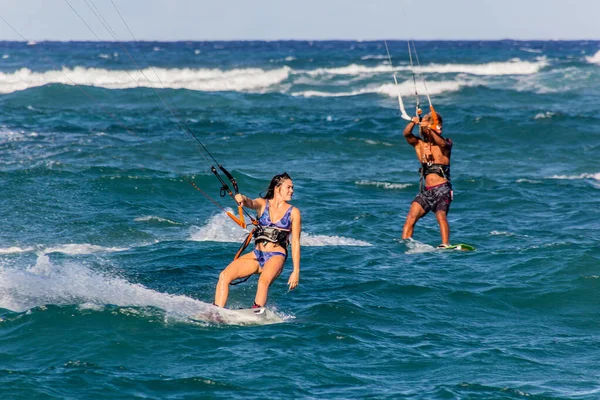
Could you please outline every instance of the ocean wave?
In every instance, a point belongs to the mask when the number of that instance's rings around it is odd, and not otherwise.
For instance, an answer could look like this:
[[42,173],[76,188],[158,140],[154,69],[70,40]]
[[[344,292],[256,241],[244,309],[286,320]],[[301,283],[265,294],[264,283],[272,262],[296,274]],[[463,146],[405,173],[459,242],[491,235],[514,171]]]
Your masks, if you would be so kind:
[[[577,67],[567,67],[565,68],[557,68],[542,72],[537,75],[524,75],[516,77],[516,84],[513,89],[521,92],[526,91],[533,92],[539,94],[547,94],[569,92],[579,91],[590,87],[591,81],[595,79],[589,70],[585,70]],[[538,114],[538,118],[545,114]]]
[[351,238],[342,237],[338,236],[334,236],[318,235],[306,233],[302,235],[301,244],[304,246],[311,246],[315,247],[324,246],[352,246],[365,247],[372,246],[372,244],[364,241]]
[[269,59],[269,62],[272,63],[277,63],[285,61],[288,62],[295,61],[296,59],[296,57],[292,56],[288,56],[284,58],[273,59]]
[[43,254],[47,254],[55,252],[70,255],[75,255],[90,254],[102,252],[116,252],[128,250],[127,248],[110,247],[106,247],[83,243],[85,244],[65,244],[47,248],[43,250]]
[[550,177],[550,179],[569,180],[574,180],[591,179],[600,181],[600,173],[596,173],[592,174],[588,173],[582,173],[584,174],[574,175],[555,175]]
[[525,47],[520,48],[520,50],[525,52],[532,53],[542,53],[542,50],[538,49],[533,49]]
[[420,73],[442,74],[449,73],[461,73],[475,75],[499,76],[504,75],[531,75],[537,73],[542,68],[548,65],[547,60],[543,57],[539,57],[537,61],[523,61],[519,59],[514,59],[503,62],[493,62],[481,64],[431,64],[424,66],[397,66],[393,67],[389,64],[382,64],[375,66],[367,66],[355,64],[351,64],[343,67],[329,68],[319,68],[312,70],[295,71],[292,73],[303,73],[310,76],[333,75],[368,75],[406,71],[412,71]]
[[[301,83],[302,77],[315,77],[325,75],[361,76],[412,70],[422,73],[456,73],[482,76],[515,75],[533,75],[548,63],[544,58],[535,62],[515,60],[482,64],[433,64],[413,68],[409,66],[392,67],[388,64],[369,66],[355,64],[334,68],[319,68],[311,70],[294,70],[287,66],[274,69],[242,68],[227,70],[216,69],[166,68],[146,68],[142,70],[111,70],[99,68],[75,67],[37,73],[25,67],[13,72],[0,72],[0,93],[10,93],[48,84],[54,84],[92,86],[110,89],[127,89],[139,87],[181,89],[200,91],[231,91],[264,93],[270,91],[286,91],[280,84],[292,75],[296,76],[294,83]],[[314,97],[329,97],[352,96],[369,93],[384,93],[391,96],[396,96],[399,89],[401,95],[409,95],[415,92],[412,78],[399,83],[398,88],[393,84],[373,85],[345,92],[310,90],[292,93],[293,96]],[[474,82],[468,82],[463,79],[437,82],[428,80],[427,85],[430,94],[456,91],[464,86],[478,84]],[[421,92],[425,92],[424,84],[420,80],[416,87]],[[99,57],[111,57],[107,53]]]
[[490,235],[497,236],[515,236],[515,234],[511,232],[505,231],[498,231],[494,230],[490,232]]
[[99,54],[98,57],[104,59],[110,59],[115,58],[115,59],[119,57],[119,53],[115,52],[111,55],[112,54],[107,54],[103,53]]
[[13,246],[13,247],[4,248],[0,248],[0,255],[10,254],[23,253],[32,251],[35,249],[32,247],[26,247],[22,248],[17,246]]
[[539,184],[543,182],[539,180],[534,180],[525,178],[521,178],[516,180],[516,183],[524,183]]
[[600,65],[600,50],[599,50],[592,56],[586,56],[585,58],[588,63],[596,64]]
[[[230,242],[241,242],[249,231],[233,223],[226,213],[222,212],[211,217],[203,227],[193,227],[190,235],[189,240],[195,241]],[[228,212],[233,212],[230,208]]]
[[380,60],[384,60],[388,59],[387,55],[366,55],[361,57],[361,60],[367,60],[371,59]]
[[[412,80],[408,80],[399,83],[397,86],[392,83],[375,86],[375,85],[368,86],[364,88],[347,92],[328,92],[311,90],[299,92],[293,92],[291,96],[304,97],[344,97],[361,95],[366,94],[383,94],[395,98],[400,94],[402,96],[414,96],[415,89]],[[463,87],[474,86],[478,84],[476,81],[469,82],[462,80],[455,80],[451,81],[431,81],[427,82],[427,92],[425,86],[422,81],[417,83],[417,90],[421,93],[428,92],[431,96],[449,92],[454,92],[458,91]]]
[[534,119],[544,119],[551,118],[556,114],[548,111],[544,113],[539,113],[535,115]]
[[11,73],[0,72],[0,93],[8,93],[53,83],[102,87],[110,89],[121,89],[134,88],[139,86],[146,87],[195,90],[200,91],[247,91],[251,92],[264,90],[270,86],[278,84],[287,79],[290,73],[290,68],[286,67],[270,70],[253,68],[226,70],[214,69],[196,69],[184,68],[180,69],[148,68],[139,71],[111,70],[95,68],[76,67],[71,69],[54,70],[43,72],[34,72],[27,68],[23,68]]
[[[68,263],[61,265],[54,265],[48,256],[40,253],[34,265],[25,269],[7,268],[0,268],[0,308],[21,312],[37,308],[42,312],[48,309],[47,305],[60,306],[76,305],[81,310],[102,311],[106,306],[119,307],[118,313],[136,317],[156,317],[156,309],[163,310],[166,318],[189,322],[194,322],[199,318],[203,320],[217,311],[222,322],[233,324],[260,323],[254,318],[250,318],[227,309],[214,309],[212,305],[184,295],[174,295],[150,289],[140,284],[130,282],[123,278],[107,272],[96,271],[82,264]],[[277,313],[284,320],[294,319],[292,315]]]
[[[25,139],[25,131],[22,131],[18,132],[2,128],[0,128],[0,143],[11,142],[21,141]],[[30,134],[30,136],[34,137],[38,135],[35,132]]]
[[394,145],[395,144],[389,142],[377,140],[361,138],[356,138],[352,137],[347,140],[354,141],[360,141],[370,145],[380,145],[388,147],[393,147]]
[[[43,248],[41,254],[60,253],[71,255],[78,255],[91,254],[105,252],[116,252],[128,250],[128,248],[107,247],[89,244],[66,244]],[[13,246],[14,247],[0,248],[0,255],[4,254],[27,253],[25,252],[37,251],[43,247],[39,246],[34,247],[32,246],[23,247]]]
[[156,216],[142,216],[144,217],[139,217],[134,219],[134,221],[139,222],[149,222],[162,223],[174,225],[180,225],[180,223],[164,218],[163,218]]
[[369,75],[388,72],[390,73],[396,71],[402,70],[407,68],[395,68],[389,65],[382,64],[374,67],[354,64],[342,67],[330,68],[319,68],[312,70],[301,70],[294,72],[305,74],[310,76],[333,75],[358,75],[369,74]]
[[129,282],[123,278],[95,271],[83,265],[74,263],[68,263],[64,265],[54,265],[46,254],[39,254],[35,264],[25,269],[0,268],[0,308],[21,312],[37,307],[48,305],[80,305],[85,308],[97,308],[107,305],[143,307],[157,307],[169,313],[180,314],[191,316],[207,309],[210,305],[186,296],[161,293],[147,288],[142,285]]
[[380,188],[387,189],[395,190],[402,189],[412,186],[412,184],[406,184],[396,183],[384,182],[374,181],[362,180],[360,181],[356,181],[355,184],[359,186],[372,186]]
[[483,64],[447,64],[441,65],[433,64],[426,66],[417,67],[415,71],[422,73],[464,73],[474,75],[501,76],[502,75],[532,75],[537,73],[548,64],[546,60],[542,58],[536,62],[524,61],[517,59],[511,60],[507,62],[494,62]]

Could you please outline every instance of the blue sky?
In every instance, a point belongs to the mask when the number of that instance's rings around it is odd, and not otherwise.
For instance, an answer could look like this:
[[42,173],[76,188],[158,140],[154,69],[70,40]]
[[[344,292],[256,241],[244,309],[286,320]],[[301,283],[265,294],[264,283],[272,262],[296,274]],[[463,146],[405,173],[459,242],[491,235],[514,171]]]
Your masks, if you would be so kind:
[[[199,40],[354,39],[362,40],[381,39],[473,39],[492,40],[496,39],[549,40],[600,39],[596,21],[600,15],[600,0],[578,0],[571,2],[552,0],[370,0],[189,0],[113,0],[138,40]],[[66,2],[71,4],[102,40],[113,40],[87,5],[95,5],[120,40],[132,40],[110,0],[0,0],[0,15],[28,40],[97,40]],[[0,40],[20,40],[19,36],[0,20]]]

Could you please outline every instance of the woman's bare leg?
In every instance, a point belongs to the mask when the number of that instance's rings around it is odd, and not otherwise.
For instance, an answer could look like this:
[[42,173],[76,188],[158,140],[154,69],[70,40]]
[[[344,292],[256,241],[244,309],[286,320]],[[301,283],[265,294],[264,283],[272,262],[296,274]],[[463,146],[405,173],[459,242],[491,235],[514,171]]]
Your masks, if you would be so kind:
[[232,262],[220,273],[215,292],[215,298],[214,303],[218,306],[225,307],[228,298],[229,290],[229,286],[232,281],[236,279],[246,277],[259,272],[259,266],[258,262],[254,257],[253,253],[248,253]]
[[270,286],[281,273],[285,262],[285,256],[272,256],[265,264],[259,277],[257,290],[254,302],[258,305],[265,307],[267,300],[268,290]]

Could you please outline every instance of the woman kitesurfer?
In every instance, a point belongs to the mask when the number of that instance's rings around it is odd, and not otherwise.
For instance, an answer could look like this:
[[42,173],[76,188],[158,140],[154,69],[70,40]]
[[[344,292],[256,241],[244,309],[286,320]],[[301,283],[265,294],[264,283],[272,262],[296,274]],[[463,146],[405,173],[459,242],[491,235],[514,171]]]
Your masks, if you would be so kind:
[[252,199],[238,193],[235,198],[239,205],[256,210],[258,216],[258,225],[253,232],[255,243],[254,250],[234,260],[220,274],[215,293],[214,304],[223,308],[227,302],[229,291],[229,286],[233,280],[249,277],[254,274],[260,274],[253,308],[265,307],[269,287],[281,273],[288,255],[288,244],[291,244],[293,270],[288,281],[289,290],[295,289],[299,283],[300,265],[300,249],[301,217],[299,209],[289,204],[294,192],[294,186],[289,174],[285,173],[273,177],[264,197]]
[[[417,156],[421,163],[421,183],[420,191],[413,201],[409,210],[403,230],[402,239],[412,239],[415,224],[422,217],[430,211],[434,212],[439,225],[442,243],[437,247],[444,248],[449,246],[450,230],[447,220],[447,214],[453,198],[450,180],[450,161],[452,146],[452,140],[442,137],[442,116],[433,111],[420,121],[418,117],[413,117],[404,130],[403,134],[407,142],[414,147]],[[416,125],[420,125],[421,138],[416,136],[411,132]]]

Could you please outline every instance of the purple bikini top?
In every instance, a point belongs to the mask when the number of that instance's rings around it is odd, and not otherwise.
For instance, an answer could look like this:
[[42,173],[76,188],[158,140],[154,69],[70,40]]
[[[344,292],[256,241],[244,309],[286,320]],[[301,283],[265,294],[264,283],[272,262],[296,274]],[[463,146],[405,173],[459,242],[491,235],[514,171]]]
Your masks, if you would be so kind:
[[289,230],[291,229],[291,212],[294,206],[290,206],[282,218],[278,221],[274,223],[271,221],[269,213],[269,202],[267,199],[265,209],[261,215],[258,220],[260,226],[267,227],[275,227],[280,229]]

